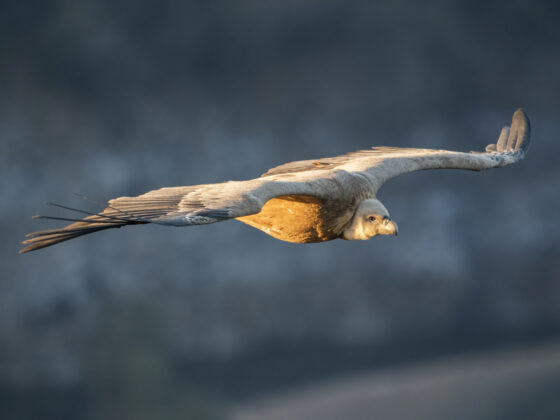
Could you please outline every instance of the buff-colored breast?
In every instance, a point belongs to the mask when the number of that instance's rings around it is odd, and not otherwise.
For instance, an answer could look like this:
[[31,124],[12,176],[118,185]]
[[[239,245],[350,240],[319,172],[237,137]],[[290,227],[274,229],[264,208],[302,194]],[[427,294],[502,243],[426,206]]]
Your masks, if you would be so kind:
[[240,221],[256,228],[278,239],[290,242],[303,243],[328,241],[340,237],[343,228],[351,219],[354,209],[335,203],[328,203],[316,197],[301,195],[289,195],[275,198],[268,201],[258,214],[237,218]]

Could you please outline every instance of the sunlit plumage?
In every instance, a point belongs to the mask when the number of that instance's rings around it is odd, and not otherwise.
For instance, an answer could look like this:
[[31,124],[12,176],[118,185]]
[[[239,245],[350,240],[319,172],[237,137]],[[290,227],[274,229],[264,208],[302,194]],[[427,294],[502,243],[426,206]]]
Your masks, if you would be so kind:
[[[76,222],[62,228],[31,233],[23,243],[27,246],[19,252],[32,251],[96,231],[136,224],[153,223],[176,226],[200,225],[236,219],[257,228],[278,239],[298,243],[321,242],[339,238],[348,240],[367,239],[380,234],[398,234],[397,224],[389,218],[389,213],[376,197],[377,192],[386,181],[398,175],[419,170],[452,168],[478,171],[512,164],[524,158],[528,150],[530,139],[530,124],[525,112],[519,108],[514,114],[511,127],[504,127],[496,144],[487,145],[485,152],[458,152],[443,150],[379,147],[330,158],[291,162],[271,169],[257,179],[191,186],[161,188],[136,197],[121,197],[112,199],[102,213],[89,213],[73,209],[89,216],[78,220],[59,218]],[[40,218],[58,218],[47,216],[36,216]]]

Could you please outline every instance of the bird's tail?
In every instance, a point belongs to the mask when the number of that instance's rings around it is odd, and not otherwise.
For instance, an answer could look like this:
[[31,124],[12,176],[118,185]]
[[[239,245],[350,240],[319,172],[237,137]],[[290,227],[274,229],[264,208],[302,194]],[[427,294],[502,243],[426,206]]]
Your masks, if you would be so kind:
[[64,206],[52,203],[48,203],[54,206],[90,215],[80,219],[36,215],[35,218],[69,221],[75,222],[63,228],[47,230],[31,233],[26,235],[26,239],[22,243],[27,246],[18,252],[21,253],[32,251],[46,247],[84,235],[102,230],[113,228],[119,228],[126,225],[149,223],[146,221],[140,220],[112,207],[108,207],[101,213],[93,213]]

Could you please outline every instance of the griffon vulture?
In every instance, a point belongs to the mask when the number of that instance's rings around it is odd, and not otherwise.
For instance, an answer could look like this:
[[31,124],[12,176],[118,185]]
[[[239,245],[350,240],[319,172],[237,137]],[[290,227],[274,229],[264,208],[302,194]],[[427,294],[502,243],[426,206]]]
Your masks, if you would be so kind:
[[257,179],[191,186],[170,187],[148,192],[136,197],[121,197],[112,199],[102,213],[91,213],[57,205],[64,208],[77,211],[87,216],[81,219],[73,219],[44,216],[34,216],[75,222],[63,228],[30,233],[22,244],[28,245],[19,252],[32,251],[97,231],[129,225],[152,223],[175,226],[201,225],[235,219],[252,226],[280,240],[298,243],[322,242],[339,238],[349,240],[364,240],[379,235],[397,235],[398,228],[385,207],[376,197],[376,193],[386,181],[396,176],[418,170],[452,168],[478,171],[512,164],[524,158],[528,150],[530,139],[530,124],[525,112],[520,109],[514,113],[511,127],[504,127],[496,144],[487,145],[485,152],[460,152],[441,150],[388,147],[376,147],[336,157],[292,162],[272,168]]

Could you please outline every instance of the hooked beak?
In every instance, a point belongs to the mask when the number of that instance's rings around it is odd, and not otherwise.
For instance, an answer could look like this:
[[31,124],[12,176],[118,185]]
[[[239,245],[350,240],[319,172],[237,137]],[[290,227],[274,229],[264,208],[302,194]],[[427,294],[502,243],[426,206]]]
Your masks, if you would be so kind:
[[398,235],[398,225],[393,221],[392,220],[389,224],[390,227],[392,227],[392,233],[396,238]]
[[390,219],[386,219],[384,222],[384,226],[386,230],[385,234],[391,234],[395,236],[396,238],[398,235],[398,225],[394,221]]

